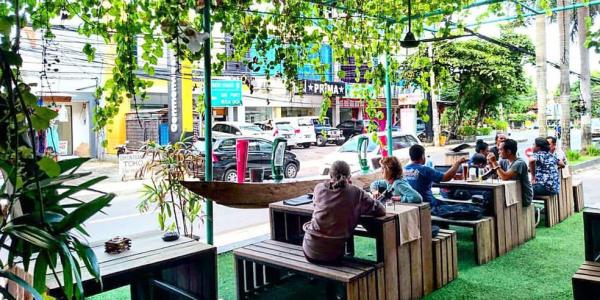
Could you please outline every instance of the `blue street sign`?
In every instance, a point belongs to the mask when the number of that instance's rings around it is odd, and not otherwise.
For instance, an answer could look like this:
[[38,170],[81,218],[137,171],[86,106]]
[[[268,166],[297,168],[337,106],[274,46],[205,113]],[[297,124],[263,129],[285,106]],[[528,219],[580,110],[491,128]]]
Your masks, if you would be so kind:
[[213,107],[219,107],[242,106],[242,84],[241,80],[211,80],[211,102]]

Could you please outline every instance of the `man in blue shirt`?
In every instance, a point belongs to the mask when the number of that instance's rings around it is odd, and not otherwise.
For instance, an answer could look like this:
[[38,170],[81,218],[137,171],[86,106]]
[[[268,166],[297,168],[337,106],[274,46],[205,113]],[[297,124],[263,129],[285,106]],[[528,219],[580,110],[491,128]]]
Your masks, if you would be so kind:
[[412,145],[409,150],[409,154],[412,162],[404,167],[404,177],[409,184],[423,197],[423,201],[431,203],[432,206],[437,206],[437,202],[431,190],[432,184],[451,180],[455,176],[461,165],[468,160],[464,157],[455,162],[449,170],[443,173],[425,165],[426,159],[424,146],[418,145]]

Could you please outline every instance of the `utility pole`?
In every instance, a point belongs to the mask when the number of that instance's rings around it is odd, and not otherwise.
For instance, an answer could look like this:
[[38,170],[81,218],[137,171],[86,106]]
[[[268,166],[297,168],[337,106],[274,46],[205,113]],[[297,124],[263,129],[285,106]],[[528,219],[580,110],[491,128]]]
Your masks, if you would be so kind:
[[[204,90],[205,134],[205,181],[209,182],[213,180],[213,172],[212,160],[210,156],[212,152],[212,121],[211,88],[211,41],[210,36],[211,32],[210,9],[211,1],[209,0],[204,2],[203,18],[204,32],[208,34],[208,38],[204,43]],[[213,238],[213,208],[211,199],[206,199],[205,207],[207,243],[212,245],[214,243]]]

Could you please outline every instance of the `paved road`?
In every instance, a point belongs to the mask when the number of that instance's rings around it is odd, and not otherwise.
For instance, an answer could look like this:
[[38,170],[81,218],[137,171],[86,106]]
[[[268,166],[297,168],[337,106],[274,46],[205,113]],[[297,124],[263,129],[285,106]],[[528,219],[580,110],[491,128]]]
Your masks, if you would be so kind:
[[[90,162],[82,169],[94,172],[94,176],[106,175],[110,178],[96,188],[100,190],[113,192],[118,195],[109,208],[105,209],[105,214],[94,216],[87,224],[88,231],[92,234],[94,240],[104,240],[116,235],[128,235],[132,233],[158,229],[156,212],[140,213],[137,206],[142,196],[140,192],[145,181],[137,181],[121,182],[116,175],[118,168],[117,163],[99,162]],[[250,227],[268,222],[268,213],[266,209],[234,209],[215,204],[214,209],[214,228],[216,236],[235,230]],[[302,163],[298,177],[313,176],[319,173],[322,158],[339,147],[331,145],[326,147],[312,147],[308,149],[293,149]],[[527,141],[519,143],[520,152],[533,143],[538,131],[520,131],[512,133],[511,137]],[[444,148],[428,148],[428,152],[436,164],[442,164],[444,160],[444,153],[448,150]],[[204,228],[203,224],[197,224],[194,230],[204,237]],[[573,144],[579,143],[579,139],[575,137],[579,134],[574,129],[573,134]],[[593,174],[600,174],[600,170],[593,170],[588,177],[590,181]],[[84,199],[91,199],[89,195]],[[587,188],[592,187],[590,182]]]

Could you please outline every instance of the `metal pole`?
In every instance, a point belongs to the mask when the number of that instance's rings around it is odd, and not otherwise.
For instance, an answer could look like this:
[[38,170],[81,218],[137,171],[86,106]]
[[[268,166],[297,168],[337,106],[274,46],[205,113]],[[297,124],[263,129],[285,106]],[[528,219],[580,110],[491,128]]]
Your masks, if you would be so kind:
[[[211,83],[211,41],[210,36],[211,30],[210,9],[211,1],[205,1],[204,11],[204,32],[209,34],[209,38],[204,43],[204,82],[205,94],[204,98],[205,112],[205,181],[213,181],[213,169],[211,156],[212,154],[212,134],[211,130],[212,126]],[[206,229],[207,243],[213,245],[213,211],[212,202],[210,199],[206,199],[205,213],[206,217]]]
[[393,156],[393,151],[392,130],[392,104],[391,97],[392,99],[391,90],[391,86],[389,76],[390,71],[389,66],[389,54],[386,54],[386,69],[385,78],[386,100],[386,105],[387,139],[387,146],[388,156]]

